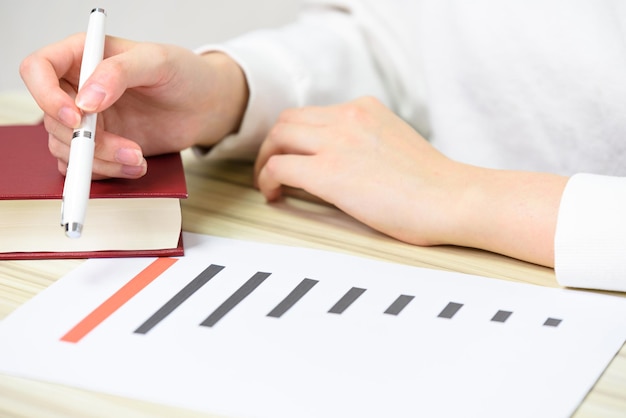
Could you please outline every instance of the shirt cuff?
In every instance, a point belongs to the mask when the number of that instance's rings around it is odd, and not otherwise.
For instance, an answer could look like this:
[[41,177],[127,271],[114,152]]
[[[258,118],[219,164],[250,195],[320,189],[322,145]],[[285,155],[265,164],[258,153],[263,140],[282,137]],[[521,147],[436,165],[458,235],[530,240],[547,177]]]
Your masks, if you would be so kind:
[[281,111],[298,105],[298,88],[293,88],[298,82],[299,77],[297,68],[293,68],[292,61],[283,57],[283,52],[278,48],[273,48],[271,42],[267,42],[266,38],[255,33],[250,35],[240,37],[223,44],[215,45],[208,45],[198,48],[195,52],[199,54],[214,52],[222,52],[234,59],[242,69],[248,83],[249,99],[239,131],[226,137],[209,149],[196,149],[196,154],[204,154],[211,158],[228,158],[252,160],[256,157],[261,143],[267,133],[274,124]]
[[555,235],[555,271],[558,282],[563,286],[622,291],[626,291],[626,178],[587,174],[576,174],[570,178],[562,196]]

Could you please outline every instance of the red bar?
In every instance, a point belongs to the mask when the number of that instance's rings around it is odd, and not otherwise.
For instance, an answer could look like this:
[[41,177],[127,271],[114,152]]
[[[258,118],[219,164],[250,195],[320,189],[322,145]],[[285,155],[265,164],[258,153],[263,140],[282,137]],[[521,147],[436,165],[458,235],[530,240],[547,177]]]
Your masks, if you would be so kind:
[[154,262],[149,265],[93,311],[61,338],[61,341],[77,343],[90,332],[123,305],[165,271],[179,259],[172,258],[157,258]]

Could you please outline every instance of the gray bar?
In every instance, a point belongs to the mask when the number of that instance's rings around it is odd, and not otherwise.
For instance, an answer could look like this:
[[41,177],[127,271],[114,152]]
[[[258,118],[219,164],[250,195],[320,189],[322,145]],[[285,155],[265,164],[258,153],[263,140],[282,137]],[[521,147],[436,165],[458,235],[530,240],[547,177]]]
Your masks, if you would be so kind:
[[266,315],[269,317],[279,318],[285,313],[297,302],[310,290],[319,282],[319,281],[305,278],[270,312]]
[[175,295],[158,310],[147,320],[134,331],[134,333],[145,334],[151,330],[155,326],[164,319],[199,289],[222,270],[225,266],[215,265],[212,264],[202,272]]
[[443,318],[450,319],[460,310],[463,305],[462,303],[449,302],[447,306],[442,310],[438,317]]
[[257,272],[245,283],[238,289],[199,325],[203,326],[212,327],[229,312],[235,307],[257,288],[271,273],[261,272]]
[[562,321],[563,320],[559,319],[548,317],[550,318],[547,318],[543,325],[546,326],[555,327],[559,326],[559,325]]
[[366,291],[366,289],[353,287],[327,312],[330,313],[341,314],[357,299]]
[[499,322],[503,323],[509,318],[512,313],[513,312],[509,311],[498,310],[496,314],[492,317],[491,321],[495,322]]
[[414,296],[408,295],[400,295],[387,309],[384,313],[392,315],[398,315],[414,298]]

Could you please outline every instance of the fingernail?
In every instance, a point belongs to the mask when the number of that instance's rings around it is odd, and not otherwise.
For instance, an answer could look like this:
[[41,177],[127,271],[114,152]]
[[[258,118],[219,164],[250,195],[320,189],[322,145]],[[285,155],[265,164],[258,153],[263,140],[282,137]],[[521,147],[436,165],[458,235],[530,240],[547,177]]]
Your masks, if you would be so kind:
[[65,125],[72,128],[76,128],[80,125],[81,115],[73,109],[68,107],[62,107],[59,111],[58,116],[59,120]]
[[124,165],[121,170],[123,174],[124,174],[131,177],[139,177],[144,175],[147,171],[147,165],[144,159],[144,163],[138,166],[132,166]]
[[143,163],[144,159],[142,154],[140,150],[135,149],[125,148],[121,148],[116,151],[115,156],[115,160],[120,163],[125,165],[132,166],[139,166]]
[[95,111],[102,102],[106,96],[106,92],[103,87],[97,84],[90,84],[81,89],[76,98],[76,103],[78,107],[87,112],[91,112]]

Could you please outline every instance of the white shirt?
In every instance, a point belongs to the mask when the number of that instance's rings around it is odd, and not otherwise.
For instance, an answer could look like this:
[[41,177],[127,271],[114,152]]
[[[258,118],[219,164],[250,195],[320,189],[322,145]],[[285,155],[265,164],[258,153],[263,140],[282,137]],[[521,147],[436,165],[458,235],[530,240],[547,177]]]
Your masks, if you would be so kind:
[[251,96],[239,134],[224,139],[210,151],[214,157],[254,158],[264,136],[283,108],[340,103],[365,95],[375,95],[426,137],[435,147],[454,160],[486,167],[550,172],[571,176],[560,205],[555,244],[555,272],[561,285],[626,291],[626,177],[626,121],[626,2],[606,0],[471,0],[361,0],[308,1],[298,21],[279,29],[255,31],[220,45],[208,45],[200,51],[221,50],[229,54],[244,68]]

